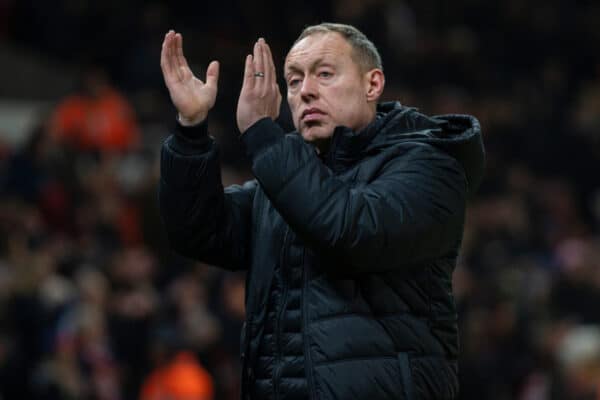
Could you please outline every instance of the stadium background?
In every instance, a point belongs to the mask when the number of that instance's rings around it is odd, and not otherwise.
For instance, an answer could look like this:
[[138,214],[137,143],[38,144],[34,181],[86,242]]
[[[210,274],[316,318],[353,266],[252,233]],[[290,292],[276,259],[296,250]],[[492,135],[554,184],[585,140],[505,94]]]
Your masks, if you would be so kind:
[[[309,0],[302,2],[221,0],[216,2],[158,1],[0,0],[0,399],[152,399],[161,389],[175,399],[236,399],[239,388],[238,334],[243,316],[244,277],[175,256],[168,248],[157,210],[158,151],[176,116],[163,83],[159,65],[160,44],[168,28],[183,32],[185,53],[195,73],[204,79],[204,69],[211,59],[221,60],[218,102],[210,116],[211,131],[222,147],[224,181],[229,184],[251,178],[235,125],[234,111],[241,82],[243,60],[257,36],[264,36],[272,46],[276,64],[281,66],[287,49],[304,26],[324,21],[350,22],[365,32],[381,50],[387,79],[385,99],[397,99],[428,114],[471,113],[481,120],[487,152],[487,171],[483,186],[470,205],[462,254],[454,278],[461,332],[461,399],[520,400],[600,399],[600,173],[600,3],[594,1],[538,0],[477,1]],[[290,129],[289,113],[284,105],[280,123]]]

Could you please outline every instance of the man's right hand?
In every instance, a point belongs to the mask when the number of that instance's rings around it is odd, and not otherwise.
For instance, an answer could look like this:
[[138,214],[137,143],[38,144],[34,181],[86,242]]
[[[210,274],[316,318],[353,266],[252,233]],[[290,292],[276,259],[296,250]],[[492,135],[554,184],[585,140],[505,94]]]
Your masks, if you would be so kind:
[[179,113],[179,120],[182,125],[187,126],[198,124],[205,119],[209,111],[215,104],[219,71],[219,65],[217,61],[212,61],[207,68],[206,77],[206,83],[194,76],[183,54],[181,34],[171,30],[166,35],[162,45],[161,56],[161,67],[164,79],[174,105]]

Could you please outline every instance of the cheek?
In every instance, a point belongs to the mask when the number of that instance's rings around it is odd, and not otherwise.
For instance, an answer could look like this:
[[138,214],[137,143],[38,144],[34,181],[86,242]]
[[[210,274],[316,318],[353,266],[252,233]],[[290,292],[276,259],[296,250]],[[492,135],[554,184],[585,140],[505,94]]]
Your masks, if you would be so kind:
[[337,125],[341,125],[352,126],[356,120],[361,118],[361,113],[365,105],[358,93],[349,90],[345,90],[337,94],[332,99],[333,103],[331,108],[334,109],[334,115]]
[[363,92],[362,88],[358,87],[355,82],[345,82],[330,88],[328,95],[328,99],[331,109],[335,111],[335,115],[344,117],[346,121],[354,116],[355,116],[357,110],[364,106],[365,102],[365,95]]

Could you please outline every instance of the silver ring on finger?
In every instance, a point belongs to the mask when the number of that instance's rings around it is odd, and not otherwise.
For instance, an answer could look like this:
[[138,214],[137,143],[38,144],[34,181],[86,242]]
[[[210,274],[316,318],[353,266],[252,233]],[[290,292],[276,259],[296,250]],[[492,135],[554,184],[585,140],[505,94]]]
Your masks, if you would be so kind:
[[258,77],[263,78],[265,76],[264,72],[256,72],[255,74],[254,72],[254,77]]

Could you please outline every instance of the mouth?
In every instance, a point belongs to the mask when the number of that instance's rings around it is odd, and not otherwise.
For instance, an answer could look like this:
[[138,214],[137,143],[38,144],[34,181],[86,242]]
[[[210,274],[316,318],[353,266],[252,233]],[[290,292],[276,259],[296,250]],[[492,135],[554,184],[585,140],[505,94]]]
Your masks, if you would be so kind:
[[304,110],[301,115],[301,120],[304,122],[308,122],[315,121],[321,119],[321,117],[325,115],[326,113],[321,110],[317,108],[310,108],[305,110]]

